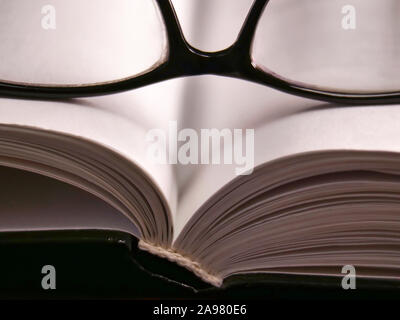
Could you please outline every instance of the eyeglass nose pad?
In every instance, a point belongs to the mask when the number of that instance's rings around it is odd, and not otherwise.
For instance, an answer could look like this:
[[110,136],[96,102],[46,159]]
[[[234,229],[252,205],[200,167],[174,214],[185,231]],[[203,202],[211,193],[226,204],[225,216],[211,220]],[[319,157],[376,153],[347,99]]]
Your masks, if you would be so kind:
[[182,32],[187,42],[193,47],[199,50],[207,52],[215,52],[223,50],[231,46],[235,41],[254,1],[255,0],[242,0],[236,1],[232,6],[232,0],[171,0],[173,6],[180,24]]

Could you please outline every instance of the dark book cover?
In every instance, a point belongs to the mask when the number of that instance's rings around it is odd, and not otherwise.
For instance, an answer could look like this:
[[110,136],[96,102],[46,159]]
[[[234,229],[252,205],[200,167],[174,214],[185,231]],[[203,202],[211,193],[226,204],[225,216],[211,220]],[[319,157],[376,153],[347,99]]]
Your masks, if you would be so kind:
[[[308,276],[257,274],[236,276],[226,279],[222,288],[215,288],[202,281],[186,269],[166,260],[150,254],[137,248],[137,239],[127,233],[103,230],[71,230],[63,231],[12,232],[0,234],[0,298],[30,299],[43,298],[51,299],[68,298],[110,298],[141,299],[268,299],[289,298],[298,299],[333,298],[337,299],[376,298],[400,298],[400,283],[396,281],[380,280],[357,280],[357,289],[346,292],[341,288],[339,278]],[[44,265],[53,265],[56,271],[56,290],[44,290],[40,284],[44,276],[42,269]]]

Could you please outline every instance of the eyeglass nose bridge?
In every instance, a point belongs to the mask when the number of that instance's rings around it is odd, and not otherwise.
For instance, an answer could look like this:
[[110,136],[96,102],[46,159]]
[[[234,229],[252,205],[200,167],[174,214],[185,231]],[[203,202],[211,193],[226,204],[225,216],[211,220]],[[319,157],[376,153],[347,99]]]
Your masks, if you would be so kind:
[[237,39],[234,44],[227,48],[216,52],[206,52],[193,47],[187,41],[184,36],[177,16],[170,0],[165,1],[161,0],[157,0],[164,15],[169,35],[169,59],[168,63],[172,74],[179,76],[186,76],[210,74],[232,76],[239,76],[247,73],[252,68],[251,53],[251,48],[256,26],[264,8],[270,0],[254,0],[253,4],[239,34]]
[[250,52],[245,52],[235,45],[220,51],[214,52],[207,52],[196,49],[185,42],[185,46],[183,49],[171,51],[171,54],[169,58],[170,68],[176,70],[176,73],[185,76],[212,74],[219,75],[235,75],[240,73],[242,68],[246,68],[251,65]]

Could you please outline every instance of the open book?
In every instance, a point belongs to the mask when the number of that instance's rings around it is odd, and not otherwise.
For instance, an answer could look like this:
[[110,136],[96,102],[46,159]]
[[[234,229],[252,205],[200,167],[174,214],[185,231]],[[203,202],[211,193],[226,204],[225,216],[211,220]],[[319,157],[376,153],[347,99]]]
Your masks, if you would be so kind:
[[[218,287],[230,276],[245,274],[263,274],[269,277],[280,274],[339,276],[344,265],[354,265],[358,277],[400,279],[400,125],[400,110],[398,106],[369,106],[357,107],[332,105],[291,96],[259,85],[239,80],[210,76],[203,76],[167,81],[124,93],[101,97],[60,101],[47,101],[0,98],[0,165],[37,173],[72,185],[88,193],[75,198],[71,189],[63,194],[57,191],[58,185],[43,186],[35,179],[23,179],[20,174],[3,174],[0,216],[0,232],[44,230],[95,229],[123,231],[139,238],[139,248],[185,267],[206,282]],[[201,129],[216,129],[224,133],[219,138],[220,142],[235,130],[254,130],[251,139],[241,141],[241,160],[225,163],[191,164],[173,160],[160,163],[149,157],[149,148],[154,142],[148,134],[156,130],[166,133],[168,155],[176,156],[178,152],[190,158],[182,147],[191,137],[186,129],[200,137]],[[194,17],[182,16],[181,21],[188,39],[196,46],[203,36],[194,22],[188,29],[188,21],[195,21]],[[225,155],[226,143],[212,144],[207,149],[210,157],[216,153]],[[247,1],[236,18],[225,19],[240,26],[251,2]],[[219,34],[229,42],[236,36],[232,31],[232,39],[224,33]],[[189,1],[175,1],[182,6]],[[211,45],[208,50],[219,50]]]
[[[329,105],[295,97],[242,81],[208,76],[170,81],[127,93],[105,97],[67,101],[38,101],[0,99],[0,165],[36,172],[72,184],[102,199],[107,205],[90,204],[95,198],[84,197],[74,202],[67,194],[55,196],[57,204],[54,208],[46,200],[30,202],[31,198],[40,197],[40,185],[26,183],[15,188],[6,188],[13,176],[2,179],[3,199],[9,199],[11,189],[20,194],[19,201],[2,201],[0,220],[1,231],[73,229],[103,229],[124,231],[138,237],[140,248],[184,266],[205,281],[219,287],[228,276],[245,273],[339,275],[343,265],[354,265],[359,277],[399,278],[400,263],[398,231],[400,227],[399,204],[400,131],[398,106],[345,107]],[[211,164],[207,165],[159,164],[149,161],[147,132],[155,127],[168,129],[171,119],[178,119],[179,128],[254,128],[254,171],[250,174],[236,175],[237,164]]]

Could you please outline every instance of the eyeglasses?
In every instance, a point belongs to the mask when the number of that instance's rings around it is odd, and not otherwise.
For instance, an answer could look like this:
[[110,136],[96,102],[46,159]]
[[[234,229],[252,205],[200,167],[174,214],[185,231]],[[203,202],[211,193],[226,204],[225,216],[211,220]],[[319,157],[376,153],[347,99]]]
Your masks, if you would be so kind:
[[[397,14],[400,4],[397,0],[352,0],[353,6],[346,5],[342,0],[255,0],[249,12],[236,41],[232,46],[217,52],[205,52],[193,47],[185,40],[172,4],[169,0],[52,0],[52,5],[47,5],[41,0],[9,0],[0,2],[0,95],[11,97],[40,98],[50,99],[98,96],[126,91],[169,79],[187,76],[210,74],[248,80],[291,94],[322,101],[358,104],[395,103],[400,101],[400,22]],[[38,6],[42,14],[38,17],[31,13],[38,12]]]

